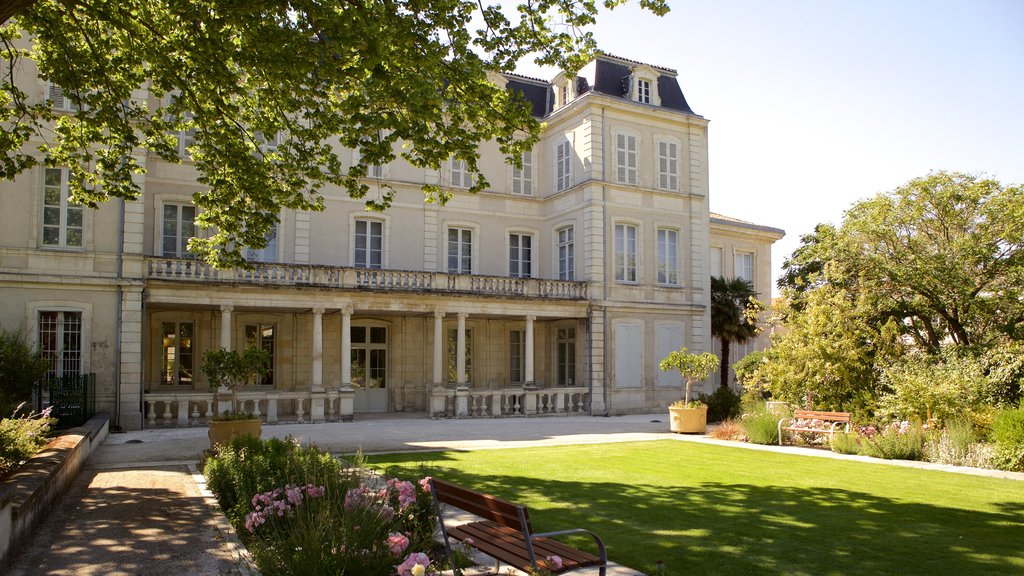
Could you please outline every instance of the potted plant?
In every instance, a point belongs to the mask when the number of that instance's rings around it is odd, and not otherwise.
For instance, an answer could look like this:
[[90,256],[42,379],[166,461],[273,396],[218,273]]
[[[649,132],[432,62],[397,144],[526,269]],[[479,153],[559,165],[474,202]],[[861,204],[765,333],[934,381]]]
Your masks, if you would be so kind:
[[707,405],[699,401],[691,401],[692,387],[693,382],[705,380],[714,370],[718,363],[718,359],[714,354],[707,352],[700,354],[689,353],[686,347],[681,347],[678,351],[674,351],[661,361],[659,368],[664,371],[676,369],[686,381],[684,399],[675,402],[669,406],[670,418],[670,431],[680,433],[706,433]]
[[211,387],[216,387],[220,391],[231,391],[230,409],[213,416],[209,423],[209,434],[211,451],[219,444],[226,444],[232,437],[240,435],[261,436],[261,423],[259,418],[250,413],[239,410],[237,396],[238,389],[255,382],[267,373],[271,354],[255,346],[249,346],[241,354],[223,349],[215,349],[206,352],[201,369],[208,379]]

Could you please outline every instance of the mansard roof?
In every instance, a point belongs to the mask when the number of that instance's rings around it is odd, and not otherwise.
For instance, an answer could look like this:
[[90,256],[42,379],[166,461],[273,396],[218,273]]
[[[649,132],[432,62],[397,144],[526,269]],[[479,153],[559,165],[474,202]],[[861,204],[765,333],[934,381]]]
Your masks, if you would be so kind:
[[[690,115],[698,116],[689,106],[677,81],[677,72],[669,68],[644,63],[609,54],[600,53],[576,76],[575,93],[577,97],[592,92],[625,100],[629,98],[633,75],[638,72],[656,76],[657,89],[660,97],[660,108],[675,110]],[[534,116],[542,118],[554,111],[555,99],[554,95],[555,87],[554,82],[513,74],[505,74],[508,89],[518,91],[531,104]]]

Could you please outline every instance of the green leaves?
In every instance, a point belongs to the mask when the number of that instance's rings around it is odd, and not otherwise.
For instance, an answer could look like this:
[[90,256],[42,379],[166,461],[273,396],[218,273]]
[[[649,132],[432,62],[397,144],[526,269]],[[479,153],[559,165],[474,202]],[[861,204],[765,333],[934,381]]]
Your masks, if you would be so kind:
[[[361,179],[369,167],[401,159],[415,166],[437,170],[453,156],[465,161],[474,182],[471,193],[489,185],[477,167],[477,145],[494,140],[511,159],[535,145],[541,127],[521,100],[488,80],[487,72],[510,72],[524,58],[572,71],[584,66],[595,46],[592,36],[580,28],[592,24],[598,8],[593,1],[539,0],[512,7],[459,0],[367,0],[353,3],[269,0],[264,2],[135,0],[114,3],[92,0],[71,3],[38,0],[0,28],[0,57],[35,60],[41,75],[64,89],[76,111],[65,115],[26,97],[26,89],[5,81],[0,93],[9,103],[0,137],[0,173],[10,178],[42,159],[49,165],[70,167],[73,200],[92,207],[111,197],[134,199],[142,192],[132,176],[146,172],[147,157],[193,162],[205,187],[193,197],[203,211],[197,222],[213,232],[190,243],[190,249],[216,266],[243,266],[242,247],[261,248],[281,209],[322,210],[324,190],[341,190],[375,210],[387,209],[395,193],[384,185],[376,196]],[[427,201],[444,203],[449,195],[433,183],[422,186]],[[359,149],[359,161],[348,169],[338,156],[346,149]],[[657,14],[668,10],[665,0],[645,0],[643,5]],[[276,150],[268,153],[262,143],[273,134],[284,135]],[[183,156],[182,132],[193,129],[194,138]],[[39,142],[37,154],[24,148],[33,135]]]

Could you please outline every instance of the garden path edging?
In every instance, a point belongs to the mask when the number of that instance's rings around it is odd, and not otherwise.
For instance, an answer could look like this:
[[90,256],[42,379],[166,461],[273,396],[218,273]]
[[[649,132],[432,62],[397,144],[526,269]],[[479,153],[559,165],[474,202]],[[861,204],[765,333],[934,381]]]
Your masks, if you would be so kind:
[[0,569],[5,569],[28,539],[36,527],[56,505],[80,472],[93,450],[106,439],[109,433],[109,414],[101,413],[94,416],[82,426],[64,431],[0,485]]

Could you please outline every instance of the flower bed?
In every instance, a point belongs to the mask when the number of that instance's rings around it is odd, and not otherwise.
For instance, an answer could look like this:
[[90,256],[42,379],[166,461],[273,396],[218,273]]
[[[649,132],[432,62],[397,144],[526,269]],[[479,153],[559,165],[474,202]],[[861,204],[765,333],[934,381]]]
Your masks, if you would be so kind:
[[418,576],[435,572],[440,566],[432,557],[441,558],[434,540],[435,514],[428,484],[375,476],[359,466],[346,466],[315,448],[303,448],[286,440],[237,438],[204,466],[208,484],[245,544],[257,569],[265,576],[293,574],[355,574],[369,576]]

